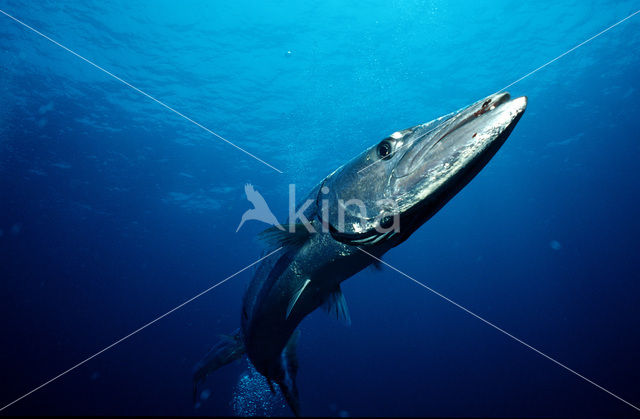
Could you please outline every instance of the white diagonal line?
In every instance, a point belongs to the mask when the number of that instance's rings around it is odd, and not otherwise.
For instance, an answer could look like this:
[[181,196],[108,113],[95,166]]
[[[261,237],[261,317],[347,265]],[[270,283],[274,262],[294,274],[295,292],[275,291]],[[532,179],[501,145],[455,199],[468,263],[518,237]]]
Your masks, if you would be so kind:
[[507,336],[549,360],[580,378],[596,387],[612,396],[631,407],[640,412],[640,408],[622,398],[584,376],[560,362],[551,357],[520,339],[461,305],[405,273],[379,258],[359,247],[358,248],[359,250],[381,263],[392,269],[417,284],[457,307]]
[[0,12],[1,13],[23,26],[84,61],[127,86],[139,93],[150,99],[179,116],[200,128],[213,135],[249,156],[281,174],[283,172],[265,161],[206,127],[145,92],[98,65],[37,30],[11,15],[1,9]]
[[603,30],[595,35],[577,45],[560,55],[537,68],[511,83],[496,92],[496,94],[508,88],[525,79],[533,74],[549,65],[582,46],[593,40],[615,27],[639,13],[640,13],[640,9],[635,12]]
[[92,355],[70,368],[47,381],[1,408],[0,407],[0,412],[6,409],[16,403],[60,378],[96,357],[138,333],[148,327],[200,297],[251,267],[274,254],[282,249],[282,246],[250,264],[219,282],[203,291],[160,316],[149,322],[132,332]]
[[[595,35],[577,45],[528,73],[494,93],[495,94],[501,92],[525,79],[563,57],[568,54],[584,45],[629,19],[639,13],[640,13],[640,9],[603,30]],[[358,174],[364,171],[370,167],[381,162],[383,160],[377,160],[372,163],[359,170],[358,169]],[[396,152],[409,145],[408,142],[393,152],[395,154]]]

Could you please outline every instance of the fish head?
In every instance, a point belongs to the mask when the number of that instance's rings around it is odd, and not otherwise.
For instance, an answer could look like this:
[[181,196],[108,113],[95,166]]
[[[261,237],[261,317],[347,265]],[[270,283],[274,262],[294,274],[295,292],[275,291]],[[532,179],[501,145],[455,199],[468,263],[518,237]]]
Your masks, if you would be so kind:
[[428,122],[394,133],[368,149],[325,179],[318,196],[322,208],[320,219],[336,240],[349,244],[357,245],[378,244],[395,237],[395,245],[404,240],[432,216],[472,179],[486,164],[503,144],[526,109],[528,99],[524,96],[512,99],[508,93],[497,93],[470,105],[460,110]]

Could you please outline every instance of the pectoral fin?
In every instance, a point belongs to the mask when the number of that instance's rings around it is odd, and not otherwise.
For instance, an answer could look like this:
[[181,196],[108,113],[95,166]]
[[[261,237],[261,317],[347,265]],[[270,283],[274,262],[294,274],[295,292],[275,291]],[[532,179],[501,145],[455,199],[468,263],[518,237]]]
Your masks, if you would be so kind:
[[310,279],[306,279],[304,283],[301,286],[294,294],[291,298],[287,308],[286,316],[287,320],[289,316],[296,303],[304,290],[310,282]]
[[347,325],[351,325],[351,321],[349,312],[346,300],[339,286],[331,293],[327,299],[324,304],[324,308],[329,314],[333,314],[338,320],[342,321]]

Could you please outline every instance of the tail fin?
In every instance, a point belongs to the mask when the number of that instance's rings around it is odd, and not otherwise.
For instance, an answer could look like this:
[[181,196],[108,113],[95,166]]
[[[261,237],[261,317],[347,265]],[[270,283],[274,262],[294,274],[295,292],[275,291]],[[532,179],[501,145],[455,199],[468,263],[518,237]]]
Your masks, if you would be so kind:
[[245,349],[239,328],[230,335],[223,335],[221,341],[216,344],[198,364],[194,367],[193,382],[193,395],[194,405],[198,400],[198,385],[203,384],[208,375],[221,367],[230,363],[242,357],[245,352]]
[[300,408],[299,397],[296,382],[296,376],[298,368],[298,362],[296,352],[297,342],[300,334],[300,330],[296,330],[289,340],[281,356],[284,369],[284,380],[278,384],[288,404],[295,416],[300,416]]

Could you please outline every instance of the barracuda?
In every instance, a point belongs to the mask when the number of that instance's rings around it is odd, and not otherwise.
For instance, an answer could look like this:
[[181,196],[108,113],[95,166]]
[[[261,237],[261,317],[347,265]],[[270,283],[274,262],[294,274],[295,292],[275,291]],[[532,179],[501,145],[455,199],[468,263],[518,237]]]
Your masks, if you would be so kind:
[[[527,97],[511,99],[508,93],[499,93],[486,98],[463,109],[430,122],[395,132],[336,170],[319,183],[308,195],[305,206],[297,208],[306,222],[301,225],[292,220],[286,229],[274,227],[263,232],[263,238],[272,245],[284,247],[277,256],[264,260],[258,268],[244,296],[240,329],[218,343],[196,367],[194,375],[194,397],[198,396],[196,387],[205,380],[208,374],[246,354],[249,360],[266,379],[274,392],[274,383],[280,388],[294,414],[300,415],[300,408],[296,380],[298,365],[296,357],[297,327],[307,315],[321,306],[342,320],[350,322],[346,301],[340,289],[340,283],[376,261],[368,255],[358,250],[359,246],[377,258],[404,241],[439,210],[480,172],[506,140],[526,109]],[[363,205],[355,206],[346,204],[355,200]]]

